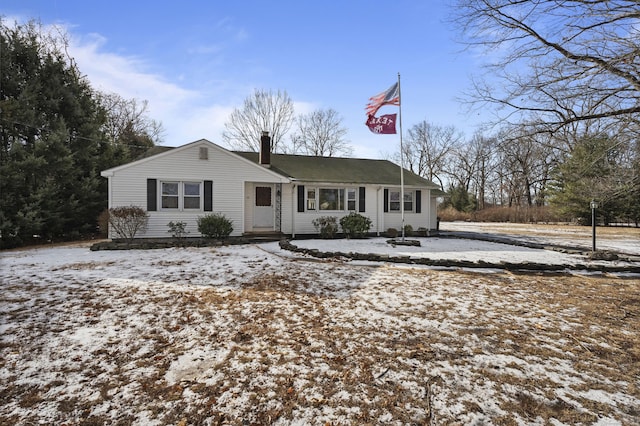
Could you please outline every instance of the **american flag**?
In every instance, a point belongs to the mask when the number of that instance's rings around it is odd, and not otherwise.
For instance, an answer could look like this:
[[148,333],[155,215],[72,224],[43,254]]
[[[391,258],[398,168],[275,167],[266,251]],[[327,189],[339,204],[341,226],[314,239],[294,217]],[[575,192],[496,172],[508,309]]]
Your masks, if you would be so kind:
[[397,82],[385,91],[370,98],[370,101],[367,105],[365,109],[368,116],[374,116],[381,106],[385,105],[393,105],[400,106],[399,90],[399,86]]

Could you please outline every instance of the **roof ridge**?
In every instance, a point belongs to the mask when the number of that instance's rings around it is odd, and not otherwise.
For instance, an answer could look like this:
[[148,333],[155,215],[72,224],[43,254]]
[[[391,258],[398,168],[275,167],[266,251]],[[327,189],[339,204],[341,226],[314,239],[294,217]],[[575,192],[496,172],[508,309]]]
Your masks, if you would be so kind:
[[[323,156],[300,154],[278,153],[271,153],[271,156],[280,156],[295,157],[310,158],[333,159],[353,160],[374,161],[391,161],[384,159],[375,159],[356,157],[343,157],[327,156]],[[231,152],[238,154],[250,154],[259,155],[259,152],[254,151],[250,151],[232,150]]]

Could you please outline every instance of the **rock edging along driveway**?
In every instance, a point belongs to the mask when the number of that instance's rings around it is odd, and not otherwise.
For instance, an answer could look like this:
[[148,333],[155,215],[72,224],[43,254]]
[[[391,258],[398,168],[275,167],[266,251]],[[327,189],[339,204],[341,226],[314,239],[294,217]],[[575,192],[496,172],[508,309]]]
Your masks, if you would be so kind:
[[471,261],[444,259],[417,258],[409,256],[391,256],[384,254],[347,252],[327,252],[316,249],[302,248],[292,244],[290,240],[281,240],[279,244],[281,249],[322,259],[339,258],[354,260],[421,265],[452,268],[471,268],[502,269],[510,271],[543,271],[547,272],[578,271],[599,272],[640,274],[640,265],[626,265],[586,264],[552,264],[529,262],[514,263],[508,262],[499,262]]

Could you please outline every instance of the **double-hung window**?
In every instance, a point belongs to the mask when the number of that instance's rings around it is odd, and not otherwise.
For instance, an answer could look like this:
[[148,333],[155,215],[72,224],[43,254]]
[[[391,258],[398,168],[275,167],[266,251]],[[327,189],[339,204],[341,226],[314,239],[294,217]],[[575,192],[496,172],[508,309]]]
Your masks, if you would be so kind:
[[201,205],[201,184],[198,182],[183,182],[183,209],[200,209]]
[[[389,193],[389,202],[388,211],[401,211],[400,197],[401,199],[401,191],[391,190]],[[404,212],[412,212],[414,209],[414,195],[413,191],[404,191]]]
[[161,182],[161,208],[169,210],[173,209],[182,210],[197,210],[201,209],[202,186],[202,182]]
[[307,210],[316,210],[316,190],[315,188],[311,188],[307,190]]
[[411,212],[413,211],[414,207],[413,196],[413,192],[411,191],[405,191],[404,196],[404,211]]
[[179,192],[180,182],[162,182],[161,188],[162,192],[162,201],[161,205],[162,209],[179,209]]
[[348,188],[347,191],[347,210],[350,211],[356,211],[357,209],[357,193],[355,188]]

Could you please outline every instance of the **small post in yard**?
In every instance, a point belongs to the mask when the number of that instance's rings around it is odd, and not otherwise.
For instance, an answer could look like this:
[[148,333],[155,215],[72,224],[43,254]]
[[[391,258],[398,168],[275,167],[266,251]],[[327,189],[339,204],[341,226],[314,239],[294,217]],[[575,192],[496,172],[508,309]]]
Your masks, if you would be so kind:
[[592,251],[595,252],[596,250],[596,209],[598,208],[598,204],[595,200],[591,200],[590,205],[592,212]]

